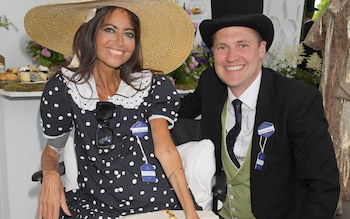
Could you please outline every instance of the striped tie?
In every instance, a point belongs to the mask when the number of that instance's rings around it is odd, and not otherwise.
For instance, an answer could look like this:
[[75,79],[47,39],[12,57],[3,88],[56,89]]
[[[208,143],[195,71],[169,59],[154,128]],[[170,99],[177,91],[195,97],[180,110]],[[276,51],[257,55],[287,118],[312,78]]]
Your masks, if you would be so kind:
[[235,142],[239,133],[240,133],[241,129],[242,118],[241,107],[242,102],[238,99],[236,99],[232,101],[232,102],[235,112],[236,121],[235,125],[228,133],[226,137],[226,140],[227,150],[232,161],[239,169],[240,167],[240,165],[237,159],[234,154],[233,149]]

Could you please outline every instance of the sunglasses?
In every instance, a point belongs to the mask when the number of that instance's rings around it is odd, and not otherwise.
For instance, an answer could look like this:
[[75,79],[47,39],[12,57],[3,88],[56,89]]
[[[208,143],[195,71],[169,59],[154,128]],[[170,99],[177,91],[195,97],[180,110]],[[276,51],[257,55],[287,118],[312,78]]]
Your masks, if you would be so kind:
[[96,107],[96,119],[98,122],[96,133],[96,141],[97,147],[101,148],[105,148],[110,147],[113,145],[114,133],[113,129],[110,128],[109,125],[110,120],[113,116],[113,111],[114,113],[115,106],[113,103],[109,102],[97,102]]

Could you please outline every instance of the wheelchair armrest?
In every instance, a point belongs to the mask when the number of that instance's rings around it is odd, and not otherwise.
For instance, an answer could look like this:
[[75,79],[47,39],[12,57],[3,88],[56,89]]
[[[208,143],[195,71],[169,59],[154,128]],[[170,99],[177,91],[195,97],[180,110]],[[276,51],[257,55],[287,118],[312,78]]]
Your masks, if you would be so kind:
[[216,178],[216,182],[212,189],[213,199],[212,205],[212,209],[215,214],[218,214],[218,201],[224,201],[227,192],[226,177],[223,171],[219,172],[218,172],[215,177]]
[[[42,174],[42,170],[40,170],[36,172],[32,175],[32,181],[34,182],[38,182],[38,181],[42,182],[43,175]],[[59,163],[59,167],[58,168],[60,176],[64,175],[65,173],[65,168],[64,163],[63,161]]]

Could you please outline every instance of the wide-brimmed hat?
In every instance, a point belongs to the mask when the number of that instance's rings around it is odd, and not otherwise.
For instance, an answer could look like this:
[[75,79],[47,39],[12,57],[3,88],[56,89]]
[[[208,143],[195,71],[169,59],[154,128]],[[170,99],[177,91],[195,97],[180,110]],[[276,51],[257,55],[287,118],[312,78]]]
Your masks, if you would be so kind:
[[83,24],[86,16],[92,9],[99,8],[106,6],[113,6],[122,7],[131,11],[139,17],[141,25],[141,43],[143,58],[143,67],[147,69],[153,69],[162,71],[168,73],[174,70],[184,62],[190,53],[193,47],[194,37],[194,31],[192,22],[190,18],[182,8],[170,0],[81,0],[72,2],[64,2],[41,5],[33,8],[26,13],[24,20],[25,28],[29,36],[35,41],[41,45],[68,56],[73,56],[72,47],[74,36],[79,27]]
[[212,38],[216,31],[223,28],[233,26],[242,26],[251,28],[257,31],[261,35],[262,39],[267,42],[266,49],[267,51],[269,49],[272,43],[274,35],[274,29],[273,24],[269,18],[263,14],[263,0],[239,0],[231,1],[227,0],[225,1],[215,1],[215,3],[212,0],[212,4],[217,4],[213,8],[213,19],[204,20],[200,23],[199,27],[200,33],[205,44],[210,48],[212,47]]

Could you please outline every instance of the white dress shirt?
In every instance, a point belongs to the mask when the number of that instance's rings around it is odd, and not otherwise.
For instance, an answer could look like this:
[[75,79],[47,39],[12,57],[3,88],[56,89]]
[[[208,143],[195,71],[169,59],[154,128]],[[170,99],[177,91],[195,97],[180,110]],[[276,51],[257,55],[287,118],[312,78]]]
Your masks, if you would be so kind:
[[235,97],[228,86],[228,98],[226,122],[226,135],[235,124],[235,114],[232,102],[235,99],[240,99],[242,102],[242,123],[241,130],[234,145],[234,153],[239,163],[242,165],[246,156],[252,138],[256,112],[257,99],[258,97],[261,80],[261,70],[258,76],[248,88],[244,92],[240,97]]

